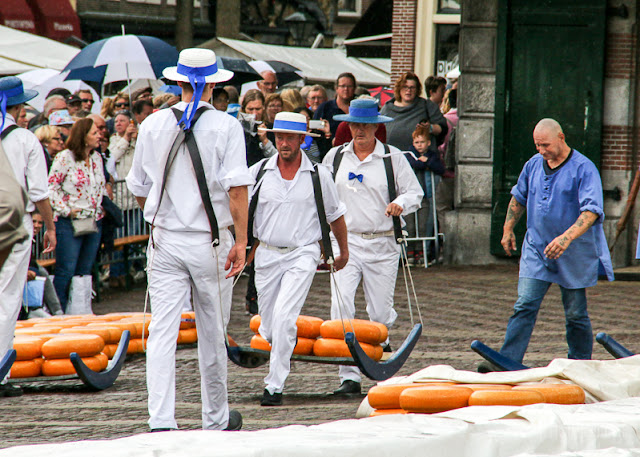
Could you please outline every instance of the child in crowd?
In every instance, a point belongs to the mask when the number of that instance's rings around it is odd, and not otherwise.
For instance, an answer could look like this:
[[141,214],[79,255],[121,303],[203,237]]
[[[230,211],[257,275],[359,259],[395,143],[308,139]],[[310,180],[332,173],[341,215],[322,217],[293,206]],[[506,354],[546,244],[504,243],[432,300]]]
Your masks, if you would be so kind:
[[229,104],[229,96],[226,90],[222,88],[214,88],[212,92],[212,104],[215,109],[221,111],[226,112]]
[[[415,213],[405,217],[409,237],[433,237],[434,231],[432,180],[437,180],[433,183],[437,186],[440,176],[446,171],[437,150],[429,149],[431,143],[429,129],[422,121],[412,133],[413,145],[410,150],[414,154],[415,158],[410,154],[406,155],[424,191],[424,196],[421,203],[421,208]],[[407,256],[410,265],[421,264],[428,253],[432,242],[427,240],[427,253],[422,251],[422,242],[408,242],[407,249]],[[417,214],[418,225],[416,233],[416,219],[415,214]]]

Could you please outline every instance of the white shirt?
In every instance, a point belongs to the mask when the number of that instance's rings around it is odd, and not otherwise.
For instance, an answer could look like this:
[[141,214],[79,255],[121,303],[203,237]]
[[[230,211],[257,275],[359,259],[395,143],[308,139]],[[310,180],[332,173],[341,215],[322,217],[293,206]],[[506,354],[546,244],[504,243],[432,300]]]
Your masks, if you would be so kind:
[[[210,104],[201,101],[198,106],[207,106],[211,108],[203,113],[193,129],[205,172],[210,196],[219,227],[226,227],[233,224],[229,203],[228,190],[232,187],[252,185],[254,181],[247,168],[244,135],[239,122],[233,117],[212,108]],[[145,221],[152,223],[158,205],[166,161],[179,127],[171,109],[163,109],[149,116],[140,127],[131,169],[126,179],[128,188],[135,196],[147,198],[144,210]],[[187,147],[183,142],[179,149],[168,176],[164,195],[154,223],[156,228],[173,232],[190,232],[190,238],[194,243],[206,240],[205,234],[210,240],[210,227],[199,191],[194,171]],[[182,111],[186,109],[188,103],[180,102],[174,106]]]
[[[48,176],[44,152],[40,143],[36,136],[29,129],[19,128],[9,134],[2,142],[3,148],[10,163],[17,181],[27,193],[29,200],[27,204],[26,211],[30,213],[36,208],[33,202],[41,201],[49,197],[48,183]],[[12,115],[7,114],[5,120],[3,131],[16,123]]]
[[[278,155],[267,159],[265,170],[260,187],[259,199],[254,218],[253,234],[255,238],[269,245],[280,247],[300,247],[314,243],[322,238],[311,176],[314,164],[301,152],[302,162],[292,181],[284,180],[277,165]],[[319,165],[318,169],[327,223],[331,224],[346,213],[346,206],[339,199],[337,190],[330,173],[325,167]],[[251,166],[250,171],[255,179],[263,161]]]
[[[344,155],[339,167],[336,179],[336,183],[340,200],[346,204],[348,210],[345,217],[348,230],[352,232],[362,233],[385,232],[393,229],[393,222],[391,217],[385,216],[385,211],[390,201],[386,174],[383,160],[384,152],[384,145],[377,139],[374,151],[361,162],[353,151],[353,141],[347,144],[342,151]],[[394,202],[403,208],[402,215],[410,214],[420,208],[420,203],[423,196],[423,191],[408,161],[397,148],[389,145],[394,173],[397,196]],[[339,147],[334,147],[325,156],[323,163],[333,171],[333,159]],[[350,172],[363,177],[362,182],[357,179],[348,180]]]

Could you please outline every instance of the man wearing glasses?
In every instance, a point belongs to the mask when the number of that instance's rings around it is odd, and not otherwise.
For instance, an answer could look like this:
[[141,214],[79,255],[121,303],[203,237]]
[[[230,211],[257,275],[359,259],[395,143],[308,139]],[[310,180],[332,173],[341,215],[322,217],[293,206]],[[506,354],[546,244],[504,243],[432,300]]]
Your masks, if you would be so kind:
[[[331,136],[328,140],[332,140],[335,136],[337,128],[341,121],[334,120],[334,115],[343,115],[349,112],[349,103],[354,99],[355,89],[357,85],[355,76],[350,73],[342,73],[337,78],[335,87],[336,91],[336,98],[321,104],[314,113],[314,120],[328,120],[330,125]],[[323,150],[327,150],[332,146],[329,142],[329,146]]]
[[82,110],[85,111],[91,112],[94,104],[95,103],[91,91],[84,89],[85,90],[80,89],[74,94],[80,97]]

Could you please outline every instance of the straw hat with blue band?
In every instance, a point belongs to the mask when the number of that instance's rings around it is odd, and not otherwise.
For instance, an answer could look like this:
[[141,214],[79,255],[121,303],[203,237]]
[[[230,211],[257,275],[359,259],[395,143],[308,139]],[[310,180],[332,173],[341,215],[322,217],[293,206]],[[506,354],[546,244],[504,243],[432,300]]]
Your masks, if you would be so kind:
[[333,115],[334,120],[344,121],[352,123],[385,123],[393,121],[393,118],[379,114],[379,111],[377,101],[366,99],[356,99],[351,101],[349,108],[349,114]]
[[196,111],[206,84],[228,81],[234,76],[233,72],[218,68],[215,53],[209,49],[189,48],[180,52],[178,63],[176,67],[169,67],[163,70],[163,76],[169,80],[183,82],[189,82],[194,90],[193,96],[179,123],[184,123],[184,130],[191,128],[191,122]]
[[258,130],[262,131],[278,133],[291,133],[315,137],[319,137],[320,135],[313,133],[307,132],[307,119],[303,114],[288,112],[281,112],[276,114],[274,121],[273,127],[270,129],[263,127],[259,127]]
[[24,90],[22,82],[18,77],[12,76],[0,78],[0,110],[2,114],[2,122],[0,126],[0,131],[2,131],[4,126],[7,107],[18,105],[26,102],[38,96],[38,92],[34,90]]

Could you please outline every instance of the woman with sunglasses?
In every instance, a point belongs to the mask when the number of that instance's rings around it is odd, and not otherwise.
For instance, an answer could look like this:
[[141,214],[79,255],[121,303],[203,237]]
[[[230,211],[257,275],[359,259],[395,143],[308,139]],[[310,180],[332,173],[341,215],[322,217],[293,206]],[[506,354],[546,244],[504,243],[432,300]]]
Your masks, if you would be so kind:
[[57,154],[64,149],[64,141],[62,138],[59,128],[55,126],[45,125],[40,127],[34,132],[41,144],[44,152],[48,171],[50,170],[54,159]]
[[111,136],[115,130],[114,126],[116,113],[123,111],[130,111],[130,101],[128,93],[118,93],[114,98],[104,98],[102,109],[100,114],[106,121],[108,131]]

